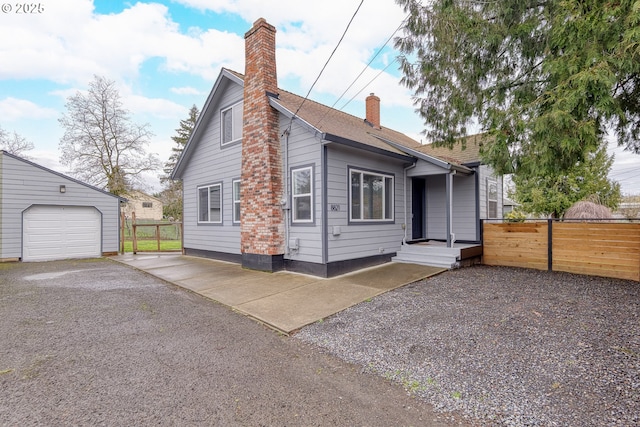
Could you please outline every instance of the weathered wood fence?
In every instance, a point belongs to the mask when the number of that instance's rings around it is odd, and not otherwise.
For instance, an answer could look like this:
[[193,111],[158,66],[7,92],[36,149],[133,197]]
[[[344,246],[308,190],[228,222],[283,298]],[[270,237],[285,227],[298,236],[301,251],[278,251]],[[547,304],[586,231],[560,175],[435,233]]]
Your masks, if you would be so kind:
[[[136,217],[135,212],[132,212],[131,223],[130,225],[132,229],[131,233],[132,245],[132,251],[135,255],[138,251],[138,228],[142,228],[146,229],[151,228],[155,228],[155,232],[152,233],[156,241],[156,249],[145,249],[145,252],[162,252],[161,245],[161,233],[160,231],[161,227],[167,227],[178,228],[177,236],[180,236],[181,242],[181,249],[183,245],[183,226],[181,222],[148,223],[136,223]],[[121,213],[120,246],[120,253],[125,253],[125,235],[126,219],[124,213]],[[175,252],[175,250],[167,250],[171,252]]]
[[544,270],[550,270],[640,281],[640,223],[618,222],[592,220],[586,221],[568,221],[546,220],[544,221],[509,222],[497,222],[483,221],[483,263],[489,265],[523,267]]

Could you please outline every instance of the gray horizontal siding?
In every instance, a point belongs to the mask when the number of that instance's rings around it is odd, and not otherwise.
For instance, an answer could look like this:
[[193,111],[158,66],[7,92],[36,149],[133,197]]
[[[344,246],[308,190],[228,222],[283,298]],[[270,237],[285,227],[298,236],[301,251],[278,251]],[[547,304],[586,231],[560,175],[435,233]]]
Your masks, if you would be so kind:
[[[288,140],[288,159],[284,159],[287,170],[287,198],[289,202],[289,206],[293,206],[291,202],[291,169],[304,166],[312,166],[314,171],[313,186],[314,224],[294,224],[290,222],[291,212],[288,213],[289,229],[289,239],[298,239],[299,249],[285,254],[285,258],[303,262],[322,263],[322,177],[321,154],[322,146],[319,137],[315,136],[304,127],[300,126],[297,121],[293,121],[291,131]],[[280,114],[281,135],[289,124],[289,119]],[[283,155],[287,154],[283,150]]]
[[[404,219],[404,165],[400,162],[391,158],[333,144],[328,147],[328,158],[327,197],[329,206],[325,207],[327,211],[329,256],[329,262],[360,258],[387,253],[397,252],[400,248],[404,233],[402,226]],[[393,223],[349,223],[348,217],[349,213],[348,187],[350,182],[348,175],[348,167],[377,171],[395,176],[394,183],[395,210]],[[341,210],[332,212],[328,208],[333,204],[339,205]],[[340,235],[333,235],[334,227],[340,227]]]
[[436,175],[448,172],[443,168],[423,160],[417,162],[416,166],[412,168],[407,171],[407,177],[417,177],[431,175]]
[[[0,258],[18,258],[22,256],[22,214],[29,207],[35,205],[78,206],[89,206],[94,207],[102,214],[102,237],[101,248],[102,252],[117,252],[119,248],[119,198],[91,188],[73,180],[59,175],[31,164],[2,154],[1,159],[2,166],[1,205],[0,233],[2,242],[0,249]],[[65,185],[66,193],[60,193],[59,189],[60,185]]]
[[477,236],[476,233],[477,226],[476,215],[476,193],[475,189],[476,175],[467,176],[461,175],[455,175],[453,181],[453,203],[452,228],[456,240],[460,240],[475,241]]
[[[218,104],[209,106],[214,109],[211,121],[207,124],[200,140],[190,149],[194,150],[183,172],[184,204],[183,220],[184,224],[184,244],[186,248],[229,253],[240,254],[240,226],[233,223],[233,210],[232,181],[241,177],[241,144],[232,144],[222,148],[220,144],[221,135],[219,110],[242,100],[243,88],[236,84],[224,84],[224,92]],[[197,187],[222,182],[222,224],[198,224],[197,199]]]

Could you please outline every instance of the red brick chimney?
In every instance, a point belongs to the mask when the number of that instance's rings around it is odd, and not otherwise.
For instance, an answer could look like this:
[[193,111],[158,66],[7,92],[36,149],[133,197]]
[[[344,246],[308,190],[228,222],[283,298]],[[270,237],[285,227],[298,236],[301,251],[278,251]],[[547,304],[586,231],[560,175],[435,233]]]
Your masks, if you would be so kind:
[[284,256],[284,218],[281,203],[283,195],[283,182],[281,148],[279,134],[279,113],[269,105],[267,92],[277,93],[277,81],[275,51],[275,37],[276,29],[261,17],[245,35],[245,65],[243,119],[241,191],[241,241],[242,263],[244,267],[260,270],[275,271],[283,268]]
[[379,129],[381,128],[380,123],[380,98],[371,93],[366,99],[366,120],[371,123],[374,128]]

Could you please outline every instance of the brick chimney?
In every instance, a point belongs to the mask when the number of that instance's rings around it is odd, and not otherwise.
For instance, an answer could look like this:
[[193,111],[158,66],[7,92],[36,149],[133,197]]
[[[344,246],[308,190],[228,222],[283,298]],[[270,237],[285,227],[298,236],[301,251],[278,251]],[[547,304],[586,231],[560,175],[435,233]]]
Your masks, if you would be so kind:
[[259,18],[245,35],[245,65],[243,119],[241,191],[241,247],[243,267],[267,271],[276,271],[283,268],[284,258],[284,218],[281,203],[283,195],[283,179],[281,149],[279,134],[279,113],[269,105],[267,92],[277,93],[277,81],[275,51],[275,27],[267,23],[265,19]]
[[366,99],[366,119],[374,128],[379,129],[381,128],[380,123],[380,98],[371,93]]

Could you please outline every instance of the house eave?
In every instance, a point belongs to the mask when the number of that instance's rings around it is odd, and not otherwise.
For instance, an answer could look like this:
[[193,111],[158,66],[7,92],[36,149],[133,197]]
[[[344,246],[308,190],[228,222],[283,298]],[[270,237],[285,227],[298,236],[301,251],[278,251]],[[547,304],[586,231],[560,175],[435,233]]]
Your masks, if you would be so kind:
[[457,165],[429,155],[405,146],[377,135],[372,135],[395,148],[404,152],[412,156],[444,169],[461,173],[469,176],[475,172],[471,169],[462,165]]
[[324,135],[324,140],[328,142],[332,142],[373,153],[378,154],[397,159],[404,161],[408,163],[414,163],[415,159],[413,156],[396,153],[376,147],[356,141],[352,140],[332,134],[326,133]]

